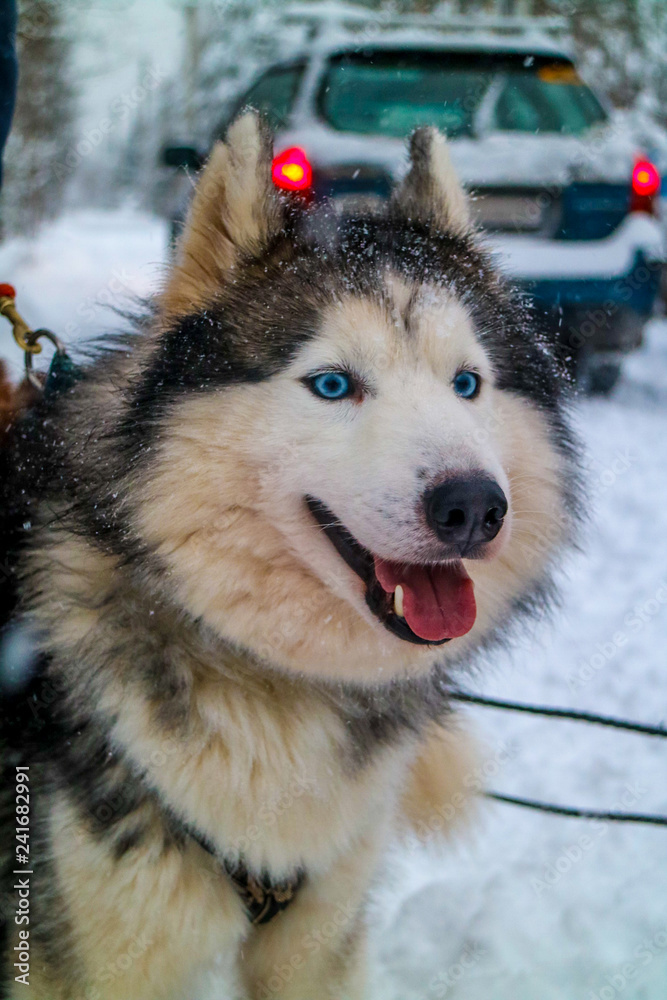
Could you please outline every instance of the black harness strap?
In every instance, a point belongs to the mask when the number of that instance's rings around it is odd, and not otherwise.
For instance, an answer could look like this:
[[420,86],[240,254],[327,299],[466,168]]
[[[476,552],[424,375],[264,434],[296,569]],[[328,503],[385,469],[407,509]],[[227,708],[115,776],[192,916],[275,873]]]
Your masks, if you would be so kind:
[[292,876],[280,881],[273,881],[267,871],[259,874],[250,872],[243,862],[232,863],[220,857],[211,842],[190,827],[183,824],[184,831],[221,866],[240,898],[251,924],[257,926],[268,924],[288,907],[305,881],[306,874],[303,869],[296,870]]
[[259,877],[250,873],[242,862],[234,866],[224,862],[225,871],[242,901],[249,919],[254,926],[268,924],[292,902],[305,879],[305,871],[299,870],[290,878],[274,883],[268,874],[264,873]]

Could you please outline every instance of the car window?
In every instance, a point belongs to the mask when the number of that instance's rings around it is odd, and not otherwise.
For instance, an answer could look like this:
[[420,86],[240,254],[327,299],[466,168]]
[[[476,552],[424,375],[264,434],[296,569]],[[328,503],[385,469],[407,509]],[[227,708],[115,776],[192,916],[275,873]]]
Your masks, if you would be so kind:
[[320,109],[326,121],[338,130],[403,137],[417,126],[427,124],[436,125],[451,136],[472,134],[475,113],[494,76],[488,67],[457,63],[448,64],[446,55],[423,52],[380,52],[362,55],[355,53],[332,59],[320,94]]
[[345,53],[331,59],[320,91],[319,112],[333,128],[342,131],[402,137],[419,125],[435,125],[451,137],[474,135],[478,112],[492,84],[501,83],[495,103],[492,126],[498,129],[577,133],[606,118],[605,112],[593,94],[579,79],[571,63],[529,57],[489,53],[436,52],[417,50],[385,51]]
[[508,73],[496,101],[491,120],[492,127],[500,131],[509,130],[536,133],[545,132],[567,134],[578,134],[606,119],[606,114],[592,91],[581,81],[573,67],[559,71],[558,67],[545,66],[537,72],[531,73],[512,71]]
[[274,130],[286,127],[304,69],[303,64],[273,69],[263,75],[237,104],[237,110],[247,105],[251,106],[265,114]]

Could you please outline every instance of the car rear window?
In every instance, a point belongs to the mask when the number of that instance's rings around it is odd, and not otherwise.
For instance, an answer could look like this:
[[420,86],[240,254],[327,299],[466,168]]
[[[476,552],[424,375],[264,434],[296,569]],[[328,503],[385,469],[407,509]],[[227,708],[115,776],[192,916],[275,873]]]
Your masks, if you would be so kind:
[[377,50],[342,54],[331,59],[320,92],[319,107],[322,117],[334,128],[341,131],[402,137],[419,125],[435,125],[451,137],[473,136],[480,124],[492,129],[540,133],[578,134],[606,119],[606,114],[594,94],[580,79],[571,63],[542,57],[471,53]]
[[289,66],[274,68],[263,75],[243,97],[237,106],[238,110],[248,105],[265,114],[274,130],[285,128],[295,99],[297,90],[304,71],[304,64],[295,64]]

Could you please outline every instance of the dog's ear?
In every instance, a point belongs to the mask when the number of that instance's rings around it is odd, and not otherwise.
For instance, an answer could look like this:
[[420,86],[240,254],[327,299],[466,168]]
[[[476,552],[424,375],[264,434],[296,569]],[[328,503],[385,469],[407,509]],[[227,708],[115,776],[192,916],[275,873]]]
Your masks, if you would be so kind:
[[283,225],[284,208],[271,179],[273,138],[267,123],[253,110],[244,113],[231,124],[224,142],[216,144],[198,182],[182,235],[176,247],[175,262],[161,299],[163,315],[184,315],[208,304],[228,278],[229,273],[241,256],[258,254]]
[[434,127],[425,127],[414,131],[410,143],[410,169],[405,179],[394,195],[393,202],[402,215],[422,221],[431,221],[440,228],[464,234],[472,227],[467,197],[453,167],[445,137]]

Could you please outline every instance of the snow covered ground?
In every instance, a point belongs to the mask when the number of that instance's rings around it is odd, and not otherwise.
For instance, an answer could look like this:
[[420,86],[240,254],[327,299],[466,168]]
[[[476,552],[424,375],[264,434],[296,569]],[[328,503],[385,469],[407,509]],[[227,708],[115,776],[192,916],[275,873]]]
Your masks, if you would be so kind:
[[[131,307],[133,296],[145,296],[156,285],[163,268],[167,238],[166,225],[153,217],[128,210],[112,212],[87,210],[67,215],[45,229],[34,239],[16,239],[0,245],[0,281],[13,284],[17,293],[17,308],[33,328],[44,326],[53,329],[70,348],[77,342],[123,324],[122,320],[111,311],[111,307]],[[23,352],[13,343],[9,326],[3,322],[0,332],[0,357],[8,362],[14,374],[18,374],[23,364]]]
[[[476,821],[444,849],[403,847],[394,851],[374,915],[375,1000],[614,1000],[663,1000],[667,993],[667,830],[642,826],[614,826],[543,815],[482,801]],[[594,510],[583,553],[571,559],[564,580],[562,613],[506,653],[496,655],[475,676],[474,687],[488,694],[605,712],[657,723],[667,720],[667,323],[650,326],[646,348],[629,361],[622,383],[612,399],[582,401],[577,417],[587,449]],[[0,280],[16,284],[20,307],[31,323],[51,326],[71,344],[115,321],[103,304],[122,301],[125,292],[145,293],[159,278],[167,238],[163,223],[129,211],[121,213],[84,212],[69,216],[45,230],[32,245],[18,241],[0,246]],[[667,747],[660,741],[598,728],[478,709],[465,711],[487,747],[482,757],[488,786],[509,793],[591,807],[667,813]],[[0,329],[0,353],[18,369],[19,352],[9,348],[9,327]]]

